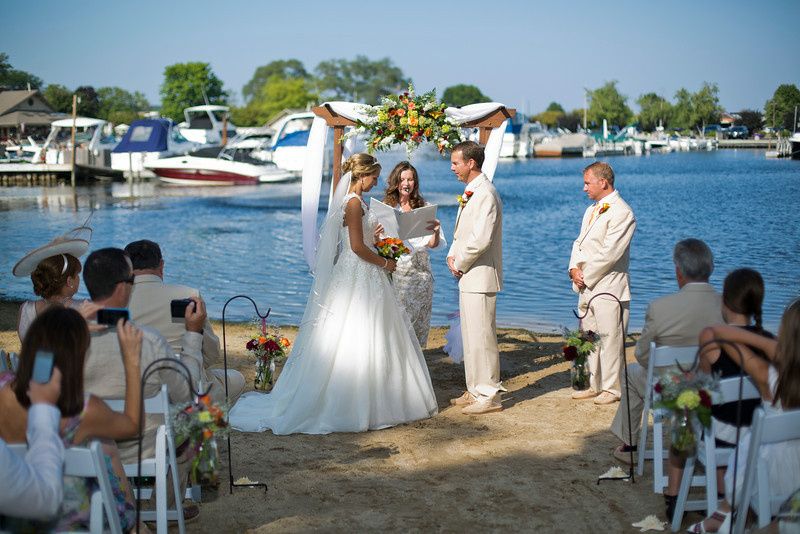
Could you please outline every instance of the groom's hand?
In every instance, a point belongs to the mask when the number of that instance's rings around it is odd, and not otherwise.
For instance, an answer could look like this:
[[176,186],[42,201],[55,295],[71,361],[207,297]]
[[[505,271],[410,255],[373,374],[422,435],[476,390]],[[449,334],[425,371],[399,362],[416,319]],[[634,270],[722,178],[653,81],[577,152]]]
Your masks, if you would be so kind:
[[448,256],[447,259],[448,268],[455,278],[459,279],[463,276],[463,272],[456,269],[455,266],[455,258],[452,256]]
[[570,277],[573,283],[580,289],[584,289],[586,286],[583,274],[582,269],[578,268],[572,268],[569,272]]

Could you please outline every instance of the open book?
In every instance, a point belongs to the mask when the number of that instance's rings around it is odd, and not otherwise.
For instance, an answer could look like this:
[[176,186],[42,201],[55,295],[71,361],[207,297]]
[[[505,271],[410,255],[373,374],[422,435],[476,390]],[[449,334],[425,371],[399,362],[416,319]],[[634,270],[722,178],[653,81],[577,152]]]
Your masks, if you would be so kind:
[[379,222],[383,226],[385,235],[391,237],[396,237],[402,240],[430,235],[433,231],[426,229],[436,217],[437,211],[437,205],[430,205],[421,207],[408,212],[403,212],[385,204],[375,198],[370,198],[370,211],[375,215]]

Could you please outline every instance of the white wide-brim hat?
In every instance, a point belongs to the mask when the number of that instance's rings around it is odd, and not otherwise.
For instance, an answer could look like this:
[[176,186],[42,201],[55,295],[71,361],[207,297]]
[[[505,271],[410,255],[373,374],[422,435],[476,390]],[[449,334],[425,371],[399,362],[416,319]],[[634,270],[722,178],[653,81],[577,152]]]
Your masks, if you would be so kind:
[[45,245],[27,253],[12,269],[13,275],[17,277],[23,277],[28,276],[36,269],[40,262],[50,257],[56,256],[64,254],[69,254],[77,258],[85,254],[88,250],[92,229],[86,226],[82,226],[71,230],[64,234],[55,238],[50,242]]

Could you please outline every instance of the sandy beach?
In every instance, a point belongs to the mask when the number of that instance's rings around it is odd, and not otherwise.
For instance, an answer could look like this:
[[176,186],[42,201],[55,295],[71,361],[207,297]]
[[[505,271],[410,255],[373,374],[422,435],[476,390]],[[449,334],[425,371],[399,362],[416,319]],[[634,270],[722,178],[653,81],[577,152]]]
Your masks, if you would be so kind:
[[[461,532],[470,530],[548,532],[639,532],[630,525],[653,513],[663,520],[663,498],[652,491],[651,467],[635,482],[596,482],[599,475],[618,463],[610,453],[618,443],[608,429],[618,404],[597,407],[590,401],[572,401],[568,365],[561,356],[562,338],[515,329],[499,330],[502,378],[507,390],[503,412],[477,417],[464,416],[447,401],[463,392],[463,367],[452,363],[443,352],[445,328],[433,328],[425,353],[439,404],[439,414],[430,419],[375,432],[316,436],[231,433],[234,480],[243,477],[267,483],[270,491],[237,487],[231,496],[225,482],[217,494],[206,494],[199,519],[187,525],[188,532],[259,532],[354,531]],[[250,326],[235,324],[227,327],[229,365],[242,371],[252,388],[253,368],[243,348]],[[17,303],[0,302],[0,346],[14,351],[19,347],[15,329]],[[224,438],[220,442],[223,467],[228,467]],[[684,525],[701,518],[698,513],[688,513]],[[297,330],[288,326],[283,331],[292,340]],[[632,359],[633,341],[628,341],[628,358]],[[214,326],[221,339],[221,323]]]

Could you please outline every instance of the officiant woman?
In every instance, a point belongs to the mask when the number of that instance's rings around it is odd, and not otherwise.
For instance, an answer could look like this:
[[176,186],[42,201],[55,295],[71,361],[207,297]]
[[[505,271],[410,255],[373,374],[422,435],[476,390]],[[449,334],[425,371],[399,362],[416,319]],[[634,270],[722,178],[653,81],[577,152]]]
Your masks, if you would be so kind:
[[[447,243],[442,231],[439,219],[431,221],[429,228],[432,234],[407,240],[411,253],[400,257],[397,263],[397,268],[393,275],[393,284],[399,304],[407,313],[421,347],[425,348],[429,336],[433,293],[433,277],[428,250],[445,247]],[[387,188],[383,202],[396,209],[405,212],[428,205],[420,192],[419,176],[416,168],[406,161],[397,164],[389,175]]]

